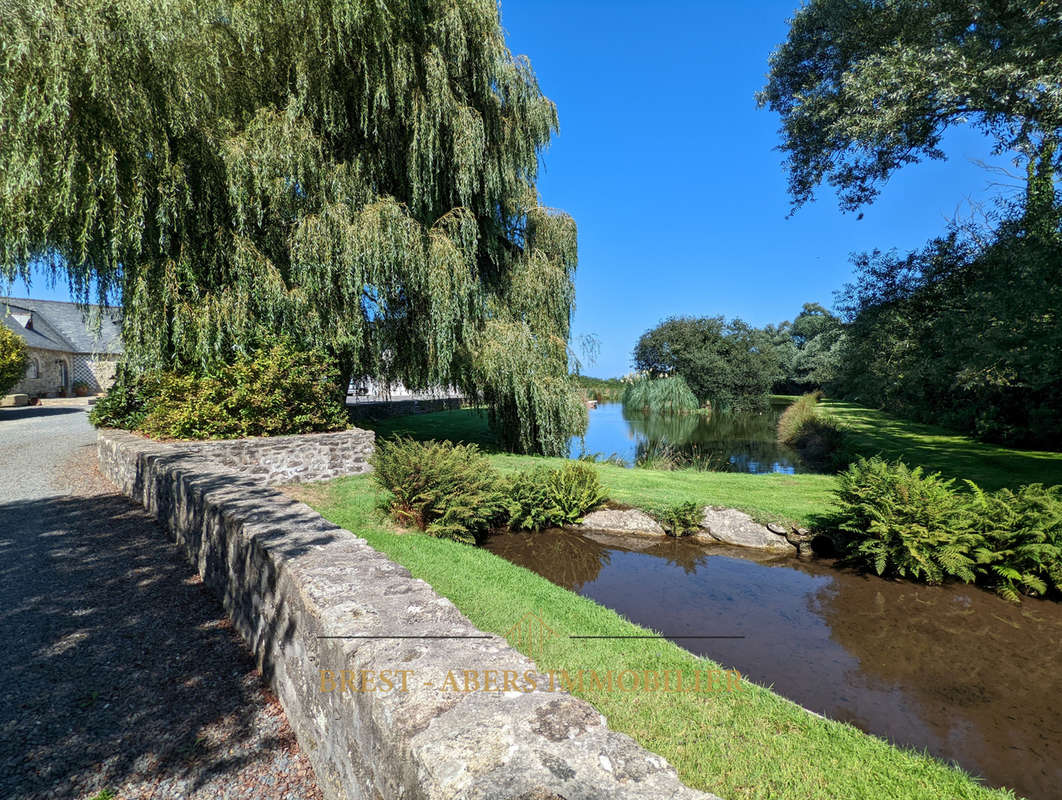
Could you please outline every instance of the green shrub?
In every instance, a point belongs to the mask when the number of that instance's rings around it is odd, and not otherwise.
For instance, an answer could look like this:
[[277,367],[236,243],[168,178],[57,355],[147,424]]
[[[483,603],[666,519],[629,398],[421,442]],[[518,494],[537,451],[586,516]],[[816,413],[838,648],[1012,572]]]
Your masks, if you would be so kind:
[[89,414],[89,420],[95,427],[118,428],[128,430],[139,430],[147,411],[147,402],[159,392],[159,383],[163,373],[157,372],[135,373],[124,363],[118,367],[114,381],[104,396],[98,399]]
[[1041,596],[1062,594],[1062,486],[1045,487],[1038,484],[986,493],[971,481],[966,481],[969,492],[954,492],[951,481],[942,481],[938,474],[924,475],[921,468],[910,469],[901,462],[889,463],[877,458],[859,460],[839,477],[838,510],[829,522],[836,547],[849,561],[877,572],[936,583],[948,577],[977,582],[1016,602],[1022,593]]
[[682,376],[675,376],[654,379],[640,378],[626,385],[623,393],[622,404],[629,409],[669,414],[691,412],[697,410],[700,404]]
[[837,496],[838,510],[833,519],[834,541],[839,551],[849,562],[872,569],[880,575],[894,575],[937,584],[948,576],[969,582],[974,580],[974,552],[981,540],[975,531],[966,499],[952,490],[953,481],[940,479],[939,473],[925,475],[920,467],[911,469],[901,462],[889,463],[877,457],[868,460],[861,458],[840,475]]
[[703,506],[693,501],[687,501],[650,510],[650,514],[658,521],[668,535],[676,537],[683,537],[696,532],[699,528],[703,513]]
[[554,504],[551,477],[554,471],[544,467],[532,470],[522,471],[512,476],[504,486],[508,502],[508,524],[512,530],[538,531],[560,525],[561,510]]
[[[29,363],[29,359],[24,340],[5,325],[0,324],[0,395],[4,395],[25,377]],[[0,314],[5,310],[0,309]]]
[[418,442],[406,437],[379,442],[370,461],[374,469],[373,480],[390,494],[385,507],[400,525],[418,528],[431,535],[471,544],[487,533],[509,510],[498,477],[476,445],[462,445],[436,441]]
[[285,343],[278,342],[237,358],[233,364],[208,375],[168,372],[150,372],[134,375],[124,368],[106,396],[97,403],[90,418],[97,426],[136,429],[154,437],[182,439],[235,438],[343,430],[347,425],[347,416],[336,389],[339,373],[323,353],[297,350]]
[[1062,593],[1062,486],[1045,487],[1040,484],[1025,485],[1016,491],[1005,489],[987,494],[973,483],[968,481],[971,492],[969,501],[981,543],[975,552],[978,580],[992,588],[1003,597],[1013,601],[1019,600],[1019,594],[1045,595]]
[[554,470],[549,477],[550,498],[558,513],[559,524],[574,524],[580,522],[584,515],[604,502],[606,498],[597,470],[591,465],[584,462],[572,461],[559,470]]
[[550,469],[543,467],[519,473],[512,477],[505,487],[509,505],[509,526],[515,530],[537,530],[579,523],[586,513],[601,504],[606,498],[596,469],[588,463],[573,460],[560,469]]

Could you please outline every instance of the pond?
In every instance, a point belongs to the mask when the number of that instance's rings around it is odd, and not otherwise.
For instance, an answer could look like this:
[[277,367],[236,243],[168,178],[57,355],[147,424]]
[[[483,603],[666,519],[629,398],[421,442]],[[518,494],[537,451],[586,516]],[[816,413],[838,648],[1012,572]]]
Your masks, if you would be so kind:
[[628,411],[620,403],[600,405],[589,411],[589,427],[584,437],[572,437],[569,454],[574,458],[586,453],[608,457],[616,454],[628,465],[633,465],[637,458],[660,448],[668,449],[680,455],[693,456],[702,466],[719,471],[762,473],[777,472],[790,473],[807,471],[794,451],[778,444],[776,440],[777,421],[786,404],[774,405],[764,412],[715,412],[710,415],[696,414],[667,415]]
[[[755,551],[676,540],[643,540],[603,533],[550,531],[537,534],[499,534],[487,540],[490,551],[616,611],[635,622],[670,635],[680,646],[733,668],[807,708],[905,746],[919,748],[983,777],[992,786],[1008,786],[1036,800],[1062,797],[1062,605],[1029,599],[1016,606],[982,590],[962,585],[935,587],[890,581],[837,569],[829,561],[763,557]],[[681,635],[739,635],[744,639],[683,639]]]

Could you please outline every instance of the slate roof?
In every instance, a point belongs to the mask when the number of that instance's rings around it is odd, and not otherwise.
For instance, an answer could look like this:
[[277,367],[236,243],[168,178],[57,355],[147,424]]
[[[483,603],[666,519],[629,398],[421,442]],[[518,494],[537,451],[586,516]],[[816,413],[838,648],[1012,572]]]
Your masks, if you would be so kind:
[[[121,309],[117,307],[103,307],[97,331],[95,316],[100,306],[87,306],[86,313],[74,303],[20,298],[0,297],[0,319],[2,323],[22,337],[28,346],[74,353],[108,353],[119,354],[123,352],[121,337]],[[10,315],[20,310],[31,311],[36,322],[44,322],[28,330]]]

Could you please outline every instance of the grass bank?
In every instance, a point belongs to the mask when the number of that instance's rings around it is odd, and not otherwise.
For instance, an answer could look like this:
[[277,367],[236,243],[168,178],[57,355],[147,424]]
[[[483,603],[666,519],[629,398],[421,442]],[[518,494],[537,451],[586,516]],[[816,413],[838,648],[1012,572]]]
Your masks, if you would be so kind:
[[[612,500],[634,506],[661,505],[690,501],[703,505],[722,505],[743,509],[762,521],[788,521],[804,525],[830,504],[835,481],[832,476],[808,474],[787,475],[781,474],[759,475],[686,470],[664,471],[627,468],[601,463],[597,468]],[[561,465],[563,460],[510,454],[497,452],[497,444],[487,425],[485,413],[475,409],[463,409],[390,419],[368,424],[381,437],[400,435],[422,440],[441,439],[477,444],[490,453],[490,459],[496,468],[504,472],[530,468],[543,464]]]
[[[925,755],[895,748],[848,725],[818,718],[765,688],[744,682],[739,692],[700,693],[610,692],[585,685],[572,691],[600,709],[613,729],[629,734],[647,748],[667,757],[687,784],[717,793],[727,800],[782,798],[789,800],[878,798],[901,800],[1008,798],[1010,793],[988,790],[965,774]],[[553,584],[482,549],[394,529],[376,509],[380,495],[368,476],[354,476],[301,490],[301,496],[330,520],[354,532],[450,599],[479,629],[503,636],[525,614],[535,612],[557,634],[533,654],[540,670],[669,671],[691,676],[696,672],[720,668],[664,640],[610,639],[572,640],[567,634],[629,636],[650,633],[612,611]],[[600,472],[611,488],[623,485],[632,499],[642,491],[683,493],[708,487],[724,491],[712,478],[768,477],[670,473],[638,475],[644,471],[602,466]],[[387,423],[392,432],[430,429],[440,422],[424,418]],[[521,466],[520,456],[494,456],[500,469]],[[630,473],[634,482],[625,484],[620,473]],[[770,505],[767,492],[755,502]],[[467,415],[453,418],[466,425]],[[444,438],[436,427],[433,437]]]
[[946,429],[901,419],[883,412],[848,403],[826,400],[818,404],[822,410],[836,417],[846,427],[853,449],[865,455],[879,454],[888,459],[901,459],[911,466],[921,465],[928,471],[939,471],[946,477],[973,480],[983,488],[991,490],[1038,482],[1047,485],[1062,484],[1062,453],[1011,449],[981,442]]

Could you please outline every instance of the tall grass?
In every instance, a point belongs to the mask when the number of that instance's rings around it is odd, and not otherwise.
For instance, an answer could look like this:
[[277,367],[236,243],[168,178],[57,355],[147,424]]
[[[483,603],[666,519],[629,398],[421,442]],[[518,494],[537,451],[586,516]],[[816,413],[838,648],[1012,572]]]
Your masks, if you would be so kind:
[[779,419],[777,430],[777,438],[780,443],[796,450],[805,464],[817,471],[834,471],[844,468],[851,460],[850,446],[843,426],[834,417],[818,414],[816,407],[822,395],[817,391],[800,397],[785,410]]
[[697,399],[681,376],[671,376],[657,379],[639,378],[626,386],[622,401],[625,408],[669,414],[687,413],[698,410],[699,404]]
[[802,427],[810,421],[816,419],[817,415],[816,407],[820,396],[816,393],[809,393],[801,396],[785,409],[779,419],[777,429],[778,443],[793,447]]

